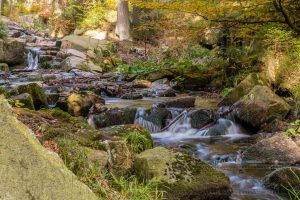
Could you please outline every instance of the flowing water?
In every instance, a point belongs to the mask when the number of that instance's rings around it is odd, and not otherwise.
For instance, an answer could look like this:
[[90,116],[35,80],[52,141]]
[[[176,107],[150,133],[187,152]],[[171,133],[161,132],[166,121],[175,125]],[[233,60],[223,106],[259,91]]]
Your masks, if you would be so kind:
[[30,70],[34,70],[38,69],[39,63],[40,48],[34,47],[36,48],[32,48],[28,49],[27,61],[28,63],[27,69]]
[[[108,100],[107,104],[121,105],[125,107],[125,105],[133,106],[135,105],[139,108],[136,115],[135,123],[140,124],[151,131],[155,144],[179,150],[190,154],[222,170],[230,179],[233,190],[231,199],[238,200],[254,200],[258,199],[265,200],[270,200],[283,199],[264,187],[262,182],[262,178],[271,171],[275,169],[270,166],[244,164],[242,157],[241,151],[253,143],[252,138],[248,131],[240,125],[229,119],[221,118],[213,125],[204,129],[194,129],[191,125],[189,116],[189,112],[181,109],[169,109],[172,116],[168,121],[169,125],[167,129],[161,132],[159,128],[152,123],[143,119],[145,113],[145,109],[140,107],[146,102],[140,103],[136,102],[132,104],[122,100],[118,100],[114,99],[113,101]],[[162,99],[155,99],[159,101]]]

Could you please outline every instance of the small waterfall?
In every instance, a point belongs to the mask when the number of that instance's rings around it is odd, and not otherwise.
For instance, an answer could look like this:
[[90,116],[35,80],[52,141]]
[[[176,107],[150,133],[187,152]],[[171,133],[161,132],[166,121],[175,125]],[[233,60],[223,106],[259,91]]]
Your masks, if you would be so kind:
[[173,133],[184,132],[188,131],[188,130],[192,129],[191,123],[190,122],[190,118],[188,116],[188,111],[184,110],[181,114],[176,116],[177,117],[179,118],[177,119],[175,118],[176,121],[168,128],[168,131]]
[[27,57],[28,61],[27,60],[28,64],[27,69],[30,70],[36,70],[38,68],[39,62],[40,48],[34,47],[36,48],[31,48],[29,49]]
[[153,133],[154,132],[158,132],[162,129],[160,127],[156,125],[152,122],[145,119],[146,115],[146,113],[144,109],[143,108],[139,108],[138,110],[137,108],[136,116],[134,122],[134,124],[138,124],[147,129],[151,132]]

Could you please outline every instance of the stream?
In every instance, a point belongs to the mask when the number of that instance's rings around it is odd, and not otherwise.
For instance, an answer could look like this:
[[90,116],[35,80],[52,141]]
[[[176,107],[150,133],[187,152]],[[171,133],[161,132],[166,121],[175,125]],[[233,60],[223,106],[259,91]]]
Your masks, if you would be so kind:
[[148,98],[141,100],[125,100],[114,98],[107,98],[106,102],[109,107],[138,107],[135,123],[143,126],[151,131],[155,146],[164,146],[168,148],[178,150],[192,155],[223,171],[230,179],[233,191],[230,199],[237,200],[254,200],[258,199],[265,200],[270,200],[283,199],[263,186],[262,179],[266,174],[274,170],[274,166],[269,166],[257,164],[248,164],[243,162],[241,151],[253,143],[253,137],[250,132],[230,118],[221,118],[212,126],[202,129],[193,129],[188,116],[188,112],[181,109],[168,109],[172,114],[172,119],[168,119],[170,123],[175,117],[179,118],[166,130],[162,132],[158,132],[159,129],[152,123],[142,119],[145,109],[150,108],[154,103],[168,100],[168,98]]

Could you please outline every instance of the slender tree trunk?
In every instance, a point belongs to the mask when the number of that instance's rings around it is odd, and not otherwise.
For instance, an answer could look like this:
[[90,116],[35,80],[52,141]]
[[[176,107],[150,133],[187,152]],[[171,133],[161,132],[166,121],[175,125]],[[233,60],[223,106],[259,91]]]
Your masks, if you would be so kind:
[[116,33],[121,41],[128,40],[132,40],[130,32],[130,25],[129,12],[128,1],[126,0],[118,0],[118,5],[117,18]]
[[1,0],[0,5],[0,15],[4,15],[4,10],[5,0]]
[[9,15],[12,16],[13,15],[14,1],[15,0],[10,0],[10,11]]

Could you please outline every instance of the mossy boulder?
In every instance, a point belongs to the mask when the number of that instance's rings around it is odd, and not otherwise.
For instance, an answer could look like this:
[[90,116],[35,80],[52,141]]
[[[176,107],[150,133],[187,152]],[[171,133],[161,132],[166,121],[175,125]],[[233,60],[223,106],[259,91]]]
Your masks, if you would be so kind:
[[231,105],[238,101],[240,99],[245,95],[249,93],[256,85],[268,85],[266,79],[265,79],[263,74],[255,73],[251,73],[242,81],[235,87],[233,91],[232,91],[218,104],[223,106],[226,105]]
[[294,164],[300,162],[300,148],[293,140],[288,137],[283,135],[279,133],[269,138],[264,139],[257,143],[251,146],[244,152],[244,156],[243,160],[246,162],[273,164],[277,162],[284,164]]
[[16,96],[13,96],[12,99],[14,100],[14,104],[16,107],[29,108],[27,109],[35,110],[34,103],[32,98],[30,94],[26,93],[21,94]]
[[87,186],[80,182],[74,174],[66,168],[62,161],[58,156],[42,147],[38,141],[34,137],[29,129],[15,118],[7,102],[0,96],[0,125],[2,128],[0,132],[1,138],[1,146],[0,150],[1,158],[0,173],[1,177],[0,188],[0,196],[6,199],[22,199],[26,200],[39,199],[52,199],[63,200],[67,199],[98,200],[96,196]]
[[109,141],[107,145],[108,147],[108,165],[110,170],[114,173],[119,175],[123,175],[129,172],[129,171],[132,167],[134,160],[134,155],[133,153],[127,144],[123,141]]
[[58,142],[61,138],[66,139],[73,141],[77,141],[79,145],[99,150],[105,150],[106,148],[105,144],[101,140],[103,136],[101,132],[89,126],[83,118],[79,117],[74,117],[70,115],[70,114],[59,109],[52,109],[48,110],[36,111],[26,109],[18,108],[13,109],[18,115],[18,119],[32,129],[36,134],[38,140],[42,143],[45,141],[53,141]]
[[93,116],[92,120],[95,127],[100,128],[116,125],[129,124],[133,124],[136,114],[137,109],[135,108],[113,108],[103,113],[96,115]]
[[288,197],[288,190],[293,190],[297,193],[300,194],[300,168],[298,167],[283,167],[285,168],[280,168],[274,171],[268,175],[264,178],[264,185],[268,188],[273,190],[281,194],[286,194]]
[[87,116],[92,106],[98,104],[102,105],[105,104],[105,100],[99,96],[91,92],[87,92],[87,93],[78,94],[74,93],[69,96],[67,100],[68,104],[68,111],[71,115],[76,116]]
[[0,63],[0,71],[2,71],[6,73],[10,72],[10,70],[8,64],[4,63]]
[[167,186],[167,195],[168,199],[216,199],[229,199],[231,192],[230,183],[229,179],[225,175],[225,174],[215,169],[207,164],[188,155],[180,153],[176,153],[162,147],[156,147],[156,148],[144,151],[140,154],[136,155],[133,169],[137,176],[142,179],[154,179],[160,182]]
[[248,125],[252,126],[254,128],[260,128],[263,124],[271,122],[273,120],[277,119],[281,120],[285,118],[290,111],[291,107],[287,102],[277,95],[269,88],[267,86],[263,86],[257,85],[246,95],[236,103],[233,106],[234,113],[237,118],[241,121]]
[[22,64],[25,60],[25,49],[26,41],[22,39],[14,38],[9,38],[5,40],[0,39],[0,62],[2,63],[6,63],[10,65]]
[[27,85],[20,85],[17,89],[20,95],[21,94],[26,93],[30,94],[33,100],[34,105],[36,109],[44,108],[48,108],[48,104],[47,97],[42,87],[41,87],[36,83],[31,83]]
[[106,170],[108,163],[108,153],[106,151],[98,150],[86,147],[85,150],[86,153],[89,166],[91,168],[95,167],[103,172]]

